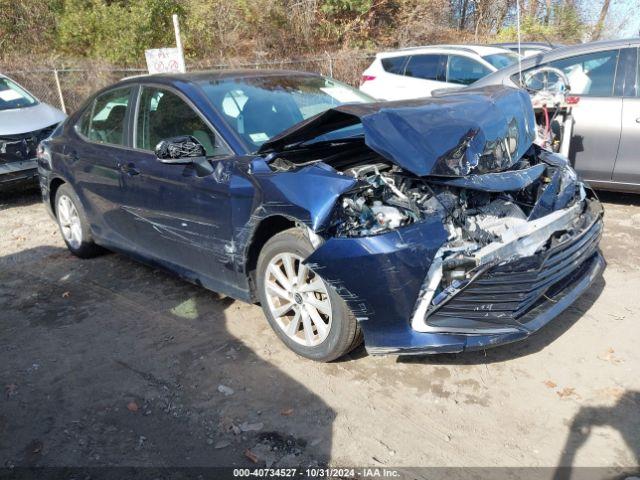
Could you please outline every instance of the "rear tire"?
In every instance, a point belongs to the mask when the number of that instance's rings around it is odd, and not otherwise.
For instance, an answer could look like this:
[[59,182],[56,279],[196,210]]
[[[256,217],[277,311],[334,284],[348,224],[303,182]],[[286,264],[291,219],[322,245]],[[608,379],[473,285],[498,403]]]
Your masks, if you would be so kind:
[[91,258],[103,252],[103,250],[97,245],[93,241],[90,228],[82,205],[79,199],[71,187],[67,184],[63,184],[57,189],[55,197],[55,209],[56,217],[60,231],[67,247],[73,254],[81,258]]
[[315,250],[302,228],[293,228],[275,235],[264,246],[259,257],[257,267],[257,283],[259,299],[268,322],[281,340],[292,350],[299,355],[316,361],[327,362],[334,360],[346,354],[362,342],[362,334],[356,319],[342,298],[316,273],[306,267],[301,263]]

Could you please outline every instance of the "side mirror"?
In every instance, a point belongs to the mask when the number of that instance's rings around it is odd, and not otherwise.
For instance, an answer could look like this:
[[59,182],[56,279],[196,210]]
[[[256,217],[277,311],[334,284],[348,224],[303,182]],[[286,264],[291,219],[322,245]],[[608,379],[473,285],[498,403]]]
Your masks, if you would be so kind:
[[198,176],[203,177],[212,174],[214,169],[206,157],[206,152],[204,148],[196,138],[187,134],[186,136],[174,137],[162,140],[156,145],[155,153],[159,161],[166,164],[181,164],[183,165],[192,164]]
[[160,162],[170,164],[186,164],[193,163],[194,159],[199,157],[204,158],[206,154],[205,149],[195,137],[188,135],[162,139],[155,147],[155,154]]

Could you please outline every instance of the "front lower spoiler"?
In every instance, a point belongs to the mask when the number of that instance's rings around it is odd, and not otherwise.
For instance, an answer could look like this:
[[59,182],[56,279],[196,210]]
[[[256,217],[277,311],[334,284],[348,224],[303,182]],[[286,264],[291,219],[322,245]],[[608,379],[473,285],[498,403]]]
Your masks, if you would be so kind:
[[522,326],[512,332],[493,334],[489,333],[471,334],[422,333],[411,330],[402,331],[395,335],[380,339],[370,339],[372,344],[366,344],[367,353],[375,354],[421,355],[426,354],[453,353],[486,349],[522,340],[541,329],[565,310],[590,287],[603,270],[606,262],[598,250],[589,260],[583,274],[577,279],[572,287],[564,290],[554,298],[527,313],[526,317],[521,319]]

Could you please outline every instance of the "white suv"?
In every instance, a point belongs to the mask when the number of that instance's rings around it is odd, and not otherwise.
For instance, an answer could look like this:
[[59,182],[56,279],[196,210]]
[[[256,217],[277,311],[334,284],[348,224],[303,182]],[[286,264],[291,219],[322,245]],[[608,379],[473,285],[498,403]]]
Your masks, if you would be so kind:
[[493,72],[518,62],[518,55],[506,49],[496,47],[468,45],[463,46],[453,45],[434,46],[409,48],[390,52],[378,53],[374,61],[364,72],[361,79],[360,90],[379,100],[392,100],[407,99],[430,96],[433,90],[441,88],[454,88],[468,85]]

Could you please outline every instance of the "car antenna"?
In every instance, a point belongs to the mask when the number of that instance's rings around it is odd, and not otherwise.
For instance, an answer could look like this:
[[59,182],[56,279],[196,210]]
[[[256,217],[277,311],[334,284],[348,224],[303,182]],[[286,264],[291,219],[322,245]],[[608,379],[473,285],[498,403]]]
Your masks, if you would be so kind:
[[517,32],[518,54],[518,65],[519,83],[521,87],[523,85],[522,80],[522,64],[521,59],[522,61],[521,48],[521,41],[520,18],[520,2],[516,1]]

